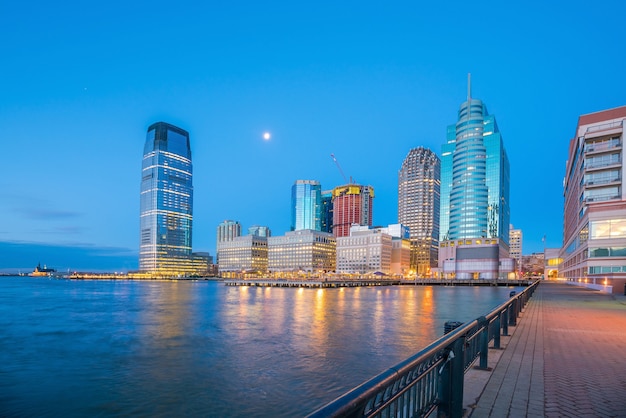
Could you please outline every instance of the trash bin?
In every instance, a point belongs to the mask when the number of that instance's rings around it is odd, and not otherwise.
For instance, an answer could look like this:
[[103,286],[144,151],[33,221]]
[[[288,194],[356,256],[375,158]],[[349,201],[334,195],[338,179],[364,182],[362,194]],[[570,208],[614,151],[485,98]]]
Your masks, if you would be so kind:
[[456,321],[446,321],[444,325],[444,334],[447,334],[457,328],[463,324],[462,322]]

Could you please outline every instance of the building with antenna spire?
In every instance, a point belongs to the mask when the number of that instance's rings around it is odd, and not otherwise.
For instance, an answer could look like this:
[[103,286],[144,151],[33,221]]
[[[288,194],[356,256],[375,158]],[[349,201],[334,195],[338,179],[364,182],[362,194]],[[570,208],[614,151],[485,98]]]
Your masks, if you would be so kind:
[[509,255],[509,185],[510,181],[508,157],[494,116],[489,114],[482,101],[471,97],[471,78],[468,74],[468,99],[461,104],[456,124],[447,127],[447,142],[442,147],[441,170],[441,189],[440,244],[438,269],[442,277],[462,279],[493,279],[506,276],[515,271],[515,262]]

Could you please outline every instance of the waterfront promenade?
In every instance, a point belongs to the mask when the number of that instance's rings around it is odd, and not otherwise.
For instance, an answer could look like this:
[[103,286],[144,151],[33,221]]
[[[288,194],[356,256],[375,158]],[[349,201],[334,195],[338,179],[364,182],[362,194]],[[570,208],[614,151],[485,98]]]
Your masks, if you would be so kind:
[[[604,293],[558,282],[545,281],[541,284],[526,307],[504,348],[496,356],[492,371],[472,370],[466,374],[465,415],[473,418],[490,417],[626,417],[626,297]],[[483,390],[475,396],[471,393],[484,384],[487,379]]]

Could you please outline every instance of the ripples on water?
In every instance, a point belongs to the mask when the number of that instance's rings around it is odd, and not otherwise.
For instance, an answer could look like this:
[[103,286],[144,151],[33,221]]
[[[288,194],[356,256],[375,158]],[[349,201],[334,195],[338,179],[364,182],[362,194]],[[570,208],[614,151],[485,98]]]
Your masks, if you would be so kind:
[[323,289],[228,287],[213,281],[76,281],[18,277],[0,277],[0,416],[195,416],[248,417],[253,416],[284,417],[303,416],[355,386],[415,353],[443,334],[443,324],[450,320],[468,321],[484,314],[507,299],[511,289],[498,287],[437,287],[407,286]]

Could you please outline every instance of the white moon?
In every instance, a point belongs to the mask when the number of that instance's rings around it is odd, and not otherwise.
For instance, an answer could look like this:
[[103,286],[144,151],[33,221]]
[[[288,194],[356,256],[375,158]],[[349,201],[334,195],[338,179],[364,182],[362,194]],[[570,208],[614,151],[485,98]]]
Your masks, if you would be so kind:
[[265,132],[263,135],[263,137],[265,140],[269,140],[271,137],[271,136],[269,132]]

